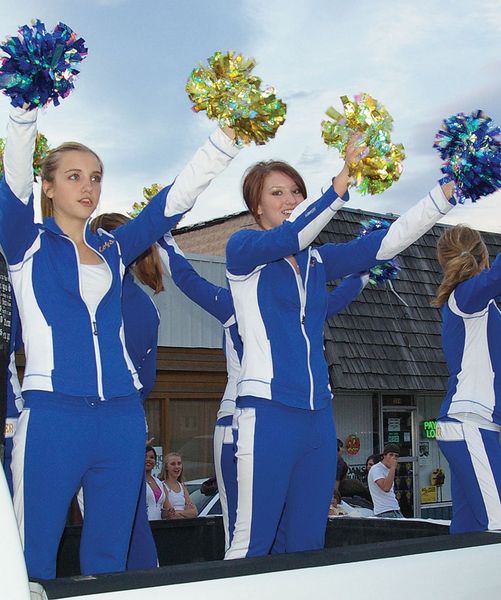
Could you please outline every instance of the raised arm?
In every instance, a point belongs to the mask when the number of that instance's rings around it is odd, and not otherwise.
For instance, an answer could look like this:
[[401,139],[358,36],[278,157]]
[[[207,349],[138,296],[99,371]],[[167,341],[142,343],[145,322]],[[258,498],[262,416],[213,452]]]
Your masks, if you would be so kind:
[[4,154],[4,170],[6,183],[17,198],[26,205],[33,192],[33,160],[37,131],[37,109],[29,111],[19,108],[10,107],[9,118],[7,129],[7,136]]
[[283,224],[271,230],[241,230],[232,235],[228,242],[226,251],[227,257],[227,269],[229,274],[239,276],[249,274],[257,267],[280,259],[295,254],[309,245],[348,199],[347,193],[342,199],[338,196],[331,185],[328,190],[316,201],[310,204],[306,209],[300,204]]
[[401,216],[386,230],[377,230],[367,235],[343,244],[326,244],[316,249],[325,265],[327,280],[337,279],[351,273],[364,271],[377,264],[392,258],[416,241],[454,207],[449,201],[452,195],[452,187],[448,183],[444,186],[437,185],[429,194]]
[[168,234],[159,240],[161,258],[165,269],[171,276],[175,284],[186,296],[221,322],[224,325],[233,314],[233,304],[230,292],[225,288],[213,284],[199,275],[191,265],[177,245],[172,235]]
[[344,166],[327,190],[319,199],[311,203],[306,199],[296,207],[288,219],[279,226],[269,230],[245,230],[235,233],[227,243],[227,277],[248,275],[260,266],[295,254],[310,245],[326,225],[349,198],[347,190],[349,181],[349,165],[359,160],[365,152],[364,147],[357,146],[358,136],[354,135],[351,139],[347,149]]
[[386,234],[376,255],[378,261],[391,259],[413,243],[423,235],[455,206],[450,202],[454,188],[452,182],[444,185],[437,185],[420,201],[413,206],[402,215],[386,230]]
[[34,223],[33,200],[33,156],[37,131],[37,110],[27,111],[20,108],[10,108],[4,156],[4,176],[0,182],[0,242],[9,264],[14,264],[22,260],[26,249],[32,244],[37,234],[37,229]]
[[366,285],[369,279],[369,275],[366,272],[361,274],[352,274],[345,278],[328,296],[327,319],[332,318],[347,307],[362,291]]
[[197,198],[208,186],[212,180],[226,168],[237,154],[239,150],[231,138],[220,129],[214,132],[183,169],[171,186],[162,189],[148,204],[136,218],[114,230],[111,235],[120,243],[124,264],[128,265],[143,252],[166,233],[175,227],[183,215],[193,207]]

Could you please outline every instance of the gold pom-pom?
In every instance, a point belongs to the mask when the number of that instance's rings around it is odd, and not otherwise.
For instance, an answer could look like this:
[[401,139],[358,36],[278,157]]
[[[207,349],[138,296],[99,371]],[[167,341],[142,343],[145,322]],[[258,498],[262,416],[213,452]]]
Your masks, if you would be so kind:
[[350,175],[354,185],[361,194],[378,194],[391,186],[394,182],[398,180],[402,172],[402,162],[405,158],[405,152],[402,144],[395,144],[391,142],[391,133],[393,126],[393,120],[383,105],[366,93],[362,93],[351,99],[346,96],[341,97],[344,109],[344,116],[331,106],[325,113],[333,120],[325,120],[321,122],[323,140],[329,146],[336,147],[344,158],[349,139],[354,133],[359,132],[363,133],[360,143],[366,145],[369,150],[368,154],[356,164],[350,166]]
[[132,210],[127,213],[131,218],[137,217],[140,212],[146,207],[149,202],[164,186],[158,183],[153,183],[151,186],[143,188],[143,195],[144,199],[140,202],[134,202]]
[[193,70],[188,79],[186,90],[196,112],[205,110],[210,119],[216,119],[221,127],[229,126],[234,130],[237,141],[247,144],[253,141],[260,146],[275,136],[278,127],[285,121],[286,104],[276,96],[274,88],[270,87],[261,90],[261,79],[251,73],[256,64],[254,59],[246,59],[241,55],[229,51],[225,53],[217,52],[208,59],[208,66],[201,65]]

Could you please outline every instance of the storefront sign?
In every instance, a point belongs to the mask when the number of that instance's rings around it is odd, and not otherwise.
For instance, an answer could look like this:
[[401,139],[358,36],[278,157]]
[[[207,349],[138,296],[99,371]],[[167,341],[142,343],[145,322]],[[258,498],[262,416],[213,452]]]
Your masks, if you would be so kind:
[[437,421],[435,420],[427,420],[423,421],[423,437],[427,439],[436,439],[436,431]]
[[399,432],[400,430],[400,425],[401,419],[397,417],[392,417],[388,418],[388,431]]
[[427,504],[437,502],[437,488],[438,487],[434,486],[421,487],[421,504]]

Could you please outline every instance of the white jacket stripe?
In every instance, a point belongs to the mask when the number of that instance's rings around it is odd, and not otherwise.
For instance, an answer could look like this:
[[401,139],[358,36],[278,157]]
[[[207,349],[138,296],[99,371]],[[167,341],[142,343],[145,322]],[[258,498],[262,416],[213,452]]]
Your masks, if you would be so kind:
[[37,132],[37,110],[29,111],[19,108],[11,108],[9,121],[7,127],[7,139],[4,154],[4,165],[5,179],[11,190],[26,205],[33,191],[33,157]]
[[423,235],[438,221],[453,208],[453,205],[448,201],[443,192],[440,185],[436,185],[428,195],[398,218],[399,219],[392,224],[382,242],[376,257],[379,260],[384,260],[391,259],[413,243]]
[[226,168],[233,158],[238,153],[239,149],[228,136],[218,128],[209,138],[178,175],[169,192],[165,208],[165,216],[169,217],[184,213],[192,208],[197,198],[208,186],[213,179]]

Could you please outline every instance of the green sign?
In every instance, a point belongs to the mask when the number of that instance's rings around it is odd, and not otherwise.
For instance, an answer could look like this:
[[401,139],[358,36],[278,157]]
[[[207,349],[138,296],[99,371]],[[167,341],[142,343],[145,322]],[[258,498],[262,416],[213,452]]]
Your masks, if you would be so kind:
[[423,421],[423,437],[427,439],[436,439],[436,431],[437,421],[435,420],[427,420]]

